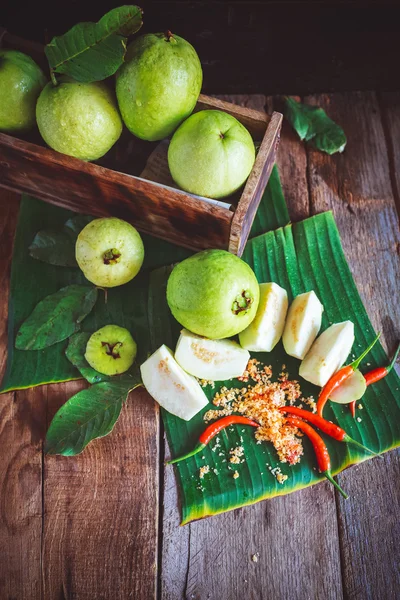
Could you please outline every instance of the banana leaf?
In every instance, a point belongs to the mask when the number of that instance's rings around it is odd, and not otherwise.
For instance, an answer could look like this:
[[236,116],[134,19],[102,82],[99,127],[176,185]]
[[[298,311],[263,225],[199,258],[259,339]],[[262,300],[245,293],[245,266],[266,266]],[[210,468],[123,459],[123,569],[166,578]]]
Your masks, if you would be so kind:
[[[63,230],[64,223],[76,214],[23,194],[14,244],[9,303],[8,332],[8,361],[0,392],[26,388],[44,384],[62,382],[81,378],[80,372],[65,357],[66,341],[39,352],[18,351],[14,348],[15,336],[21,324],[31,313],[38,302],[48,295],[69,284],[88,283],[78,268],[54,266],[34,259],[29,255],[29,247],[39,230]],[[160,266],[177,262],[191,255],[191,251],[148,235],[143,235],[145,258],[141,274],[127,285],[109,290],[107,305],[101,293],[92,313],[82,322],[82,331],[93,331],[110,322],[128,328],[136,339],[139,349],[138,360],[146,358],[149,344],[147,313],[148,271]],[[289,219],[276,166],[274,168],[253,225],[252,236],[288,223]]]
[[[327,212],[254,238],[247,244],[243,258],[254,270],[259,282],[274,281],[286,289],[290,300],[299,293],[314,290],[325,307],[322,330],[332,323],[349,319],[355,324],[355,341],[352,354],[358,356],[376,336],[358,293],[343,252],[337,228],[331,213]],[[272,497],[289,493],[321,481],[322,477],[317,471],[314,453],[308,441],[304,440],[304,456],[296,466],[279,463],[275,450],[270,443],[256,444],[252,427],[234,426],[219,435],[219,448],[215,440],[201,453],[174,466],[181,493],[182,524],[207,516],[216,514]],[[400,379],[393,370],[385,379],[368,388],[361,402],[363,410],[358,411],[361,421],[352,418],[347,406],[329,402],[323,415],[342,426],[350,436],[376,452],[384,452],[400,444]],[[165,300],[166,282],[171,269],[165,267],[152,272],[150,280],[149,317],[152,350],[164,343],[174,348],[181,328],[171,315]],[[214,406],[210,404],[188,423],[162,410],[164,424],[172,457],[178,456],[192,449],[204,427],[203,414]],[[366,460],[370,456],[357,449],[324,436],[332,461],[332,472],[336,474],[351,465]],[[284,363],[291,379],[298,379],[299,361],[286,355],[280,342],[271,353],[253,353],[253,357],[272,367],[273,374],[279,374]],[[387,363],[387,358],[381,345],[376,344],[368,357],[369,369]],[[243,446],[246,459],[240,466],[229,463],[229,450],[239,445]],[[234,380],[217,383],[214,390],[209,386],[204,390],[210,400],[222,386],[242,388],[240,382]],[[302,396],[318,395],[320,389],[301,379]],[[270,471],[277,466],[288,479],[281,485]],[[199,468],[209,464],[210,472],[199,479]],[[233,479],[233,470],[238,470],[239,478]],[[351,488],[346,490],[351,497]]]

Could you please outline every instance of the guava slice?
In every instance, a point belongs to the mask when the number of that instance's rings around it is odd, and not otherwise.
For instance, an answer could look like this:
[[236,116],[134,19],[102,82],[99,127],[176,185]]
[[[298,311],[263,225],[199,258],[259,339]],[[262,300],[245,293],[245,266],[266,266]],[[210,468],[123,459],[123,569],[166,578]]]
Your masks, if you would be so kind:
[[287,354],[301,360],[305,357],[307,353],[319,332],[321,325],[322,315],[324,308],[313,290],[299,295],[295,297],[289,309],[282,338],[284,348]]
[[343,322],[334,324],[329,327],[316,339],[300,365],[299,371],[299,375],[308,381],[318,386],[323,387],[331,377],[345,362],[349,354],[354,341],[354,324],[350,321]]
[[115,287],[126,283],[133,279],[139,271],[144,259],[144,246],[140,235],[134,227],[125,221],[114,217],[95,219],[85,226],[78,236],[75,249],[77,263],[88,280],[100,287]]
[[197,380],[182,369],[176,361],[171,350],[167,346],[163,345],[150,356],[140,367],[142,379],[144,385],[151,396],[166,410],[182,419],[188,421],[207,405],[208,400],[203,390]]
[[330,395],[329,399],[334,402],[342,404],[347,404],[360,399],[365,393],[367,386],[365,378],[357,368],[347,380],[346,380]]
[[230,340],[212,340],[198,336],[183,328],[177,344],[175,352],[175,360],[185,371],[194,376],[204,380],[219,381],[230,379],[243,375],[250,357],[249,352],[241,347],[237,342]]
[[255,316],[259,300],[259,288],[257,280],[251,268],[238,257],[224,250],[206,250],[190,257],[175,266],[168,280],[167,289],[167,299],[169,307],[174,317],[184,327],[195,334],[212,339],[220,339],[234,336],[248,326]]
[[260,298],[256,316],[249,326],[239,334],[239,338],[241,346],[248,350],[256,352],[270,352],[278,342],[281,337],[284,328],[288,305],[287,291],[275,283],[271,282],[269,283],[263,283],[259,285],[260,293]]
[[103,327],[92,334],[87,343],[85,357],[90,366],[100,373],[107,375],[116,375],[126,372],[132,365],[135,359],[137,351],[137,345],[128,330],[119,326],[110,324]]

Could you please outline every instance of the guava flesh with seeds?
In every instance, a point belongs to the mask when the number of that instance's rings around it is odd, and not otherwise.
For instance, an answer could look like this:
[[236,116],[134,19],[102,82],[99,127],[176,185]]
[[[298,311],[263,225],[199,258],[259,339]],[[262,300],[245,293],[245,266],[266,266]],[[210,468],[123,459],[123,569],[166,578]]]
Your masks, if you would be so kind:
[[80,83],[68,77],[61,77],[57,86],[50,83],[45,87],[39,97],[36,108],[36,117],[40,133],[46,143],[53,149],[61,153],[87,161],[97,160],[108,152],[120,137],[122,130],[122,122],[113,93],[104,82]]
[[0,50],[0,131],[10,133],[26,132],[33,128],[36,124],[35,109],[38,96],[46,84],[46,78],[41,69],[30,56],[16,50]]
[[132,225],[118,218],[112,217],[96,219],[85,226],[78,236],[76,243],[75,252],[77,262],[87,279],[96,285],[102,287],[114,287],[125,284],[134,278],[141,268],[144,258],[144,247],[140,234]]
[[184,260],[174,268],[168,280],[167,289],[167,301],[170,309],[176,320],[188,330],[199,335],[212,339],[220,339],[233,336],[247,327],[255,317],[259,300],[259,288],[257,280],[252,270],[246,263],[236,256],[224,250],[206,250]]
[[252,169],[255,159],[255,147],[252,137],[245,127],[234,117],[222,111],[216,110],[204,110],[191,115],[177,130],[173,136],[168,151],[168,163],[172,177],[179,187],[190,193],[216,199],[225,197],[233,193],[241,187],[248,177]]
[[116,78],[116,92],[119,106],[125,126],[136,136],[147,141],[160,140],[170,135],[179,125],[186,118],[192,113],[200,93],[202,82],[202,68],[197,53],[190,43],[177,35],[168,33],[147,34],[138,38],[129,45],[124,63],[118,71]]
[[137,351],[137,345],[128,330],[116,325],[106,325],[91,335],[88,341],[86,348],[85,357],[90,366],[100,373],[107,375],[116,375],[126,372],[131,366],[135,359]]

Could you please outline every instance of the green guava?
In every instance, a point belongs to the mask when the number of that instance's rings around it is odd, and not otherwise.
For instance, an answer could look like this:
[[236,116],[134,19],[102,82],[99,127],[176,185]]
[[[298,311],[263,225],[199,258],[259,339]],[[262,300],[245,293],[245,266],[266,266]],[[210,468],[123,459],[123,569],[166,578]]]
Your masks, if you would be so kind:
[[130,333],[127,329],[114,325],[106,325],[91,335],[88,341],[86,348],[85,357],[90,366],[99,372],[106,375],[116,375],[126,372],[131,366],[135,359],[137,351],[137,345]]
[[200,60],[192,45],[180,37],[168,33],[147,34],[138,38],[128,47],[125,62],[117,73],[116,90],[119,107],[125,124],[130,131],[139,138],[150,141],[160,140],[170,135],[184,119],[190,115],[196,104],[202,86],[202,72]]
[[241,187],[251,172],[255,159],[255,147],[251,135],[239,121],[227,113],[217,110],[204,110],[191,115],[177,130],[173,136],[168,151],[168,163],[172,177],[179,187],[188,192],[198,195],[213,198],[222,198],[231,194]]
[[114,95],[104,82],[85,83],[79,83],[67,77],[62,77],[56,87],[51,82],[44,88],[38,99],[36,110],[36,116],[39,130],[45,142],[56,151],[87,161],[95,160],[103,156],[115,143],[120,137],[122,130],[122,122],[119,114]]
[[219,339],[233,336],[247,327],[255,317],[259,300],[259,286],[255,275],[250,267],[238,257],[224,250],[206,250],[184,260],[174,268],[168,280],[167,289],[167,301],[171,311],[176,320],[187,329],[196,334],[212,339]]
[[144,259],[144,247],[140,234],[132,225],[118,218],[112,217],[95,219],[85,226],[79,234],[76,242],[75,253],[77,262],[87,279],[96,285],[102,287],[115,287],[126,283],[133,279],[139,271]]
[[33,128],[36,124],[35,111],[37,99],[41,91],[46,84],[46,78],[41,69],[30,56],[16,50],[0,50],[0,131],[11,133],[26,132]]

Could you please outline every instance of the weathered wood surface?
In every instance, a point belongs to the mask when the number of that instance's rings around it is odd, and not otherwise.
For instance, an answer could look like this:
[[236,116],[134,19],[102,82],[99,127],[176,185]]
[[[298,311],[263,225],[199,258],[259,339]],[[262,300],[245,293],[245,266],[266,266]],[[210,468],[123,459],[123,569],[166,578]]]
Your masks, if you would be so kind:
[[[287,496],[180,527],[177,493],[172,469],[165,469],[158,502],[158,472],[165,450],[158,448],[158,416],[153,403],[142,393],[133,394],[112,436],[97,441],[77,458],[42,457],[42,443],[46,426],[59,405],[82,384],[75,382],[0,396],[0,599],[73,599],[204,600],[272,599],[277,600],[338,600],[391,600],[398,597],[399,527],[399,464],[397,451],[352,468],[338,476],[352,499],[344,503],[326,482]],[[394,201],[398,194],[398,174],[394,167],[400,156],[400,96],[383,94],[379,101],[373,93],[320,96],[306,99],[321,104],[345,128],[349,141],[345,154],[330,157],[317,153],[301,144],[286,123],[283,128],[278,163],[291,218],[296,220],[329,208],[334,211],[349,264],[374,326],[383,331],[383,342],[390,351],[399,335],[399,233]],[[0,302],[0,365],[4,366],[6,296],[12,237],[17,215],[17,196],[2,190],[0,194],[0,278],[3,293]],[[231,98],[248,107],[280,109],[280,103],[260,95]],[[159,549],[158,590],[156,594],[156,560]],[[157,532],[160,508],[162,531]],[[250,557],[259,552],[258,563]]]
[[[328,209],[333,210],[342,239],[343,247],[359,291],[375,329],[382,332],[382,343],[391,353],[400,336],[400,264],[398,251],[400,246],[399,227],[390,175],[388,146],[385,137],[378,101],[374,93],[353,93],[328,96],[324,95],[306,99],[325,108],[331,117],[342,125],[348,137],[348,144],[344,154],[331,157],[308,149],[308,173],[310,185],[310,200],[313,214]],[[400,469],[398,450],[380,459],[374,459],[344,472],[338,476],[339,483],[351,493],[351,502],[346,502],[339,498],[338,512],[344,593],[347,598],[360,598],[374,600],[396,598],[400,590],[398,542],[400,534],[399,518],[400,510],[399,479]],[[356,413],[362,419],[362,410]]]
[[[83,386],[83,382],[70,382],[0,395],[0,600],[87,600],[102,599],[119,600],[156,598],[157,568],[159,452],[159,420],[157,406],[143,389],[132,392],[112,435],[96,442],[80,456],[67,458],[43,456],[43,441],[48,424],[58,408]],[[0,300],[0,365],[4,371],[6,348],[6,319],[10,261],[19,200],[16,194],[1,189],[0,198],[0,280],[2,293]]]
[[[347,503],[336,497],[327,483],[250,507],[178,528],[179,522],[175,482],[171,471],[165,470],[164,488],[163,547],[161,570],[161,596],[163,600],[187,599],[234,600],[245,597],[276,600],[319,599],[383,600],[394,599],[400,588],[398,573],[399,506],[399,470],[398,451],[393,451],[385,456],[351,468],[338,477],[352,498]],[[398,300],[400,273],[398,255],[399,233],[390,177],[387,148],[378,105],[374,94],[350,94],[307,98],[308,102],[320,103],[344,128],[350,141],[344,155],[330,157],[311,150],[300,143],[288,125],[284,124],[278,156],[278,164],[291,218],[295,221],[324,210],[333,209],[342,238],[344,249],[361,295],[376,329],[383,331],[384,344],[391,350],[399,337],[400,307]],[[272,110],[275,99],[257,96],[255,102]],[[232,97],[248,105],[251,97]],[[260,553],[258,563],[251,562],[251,554]]]

